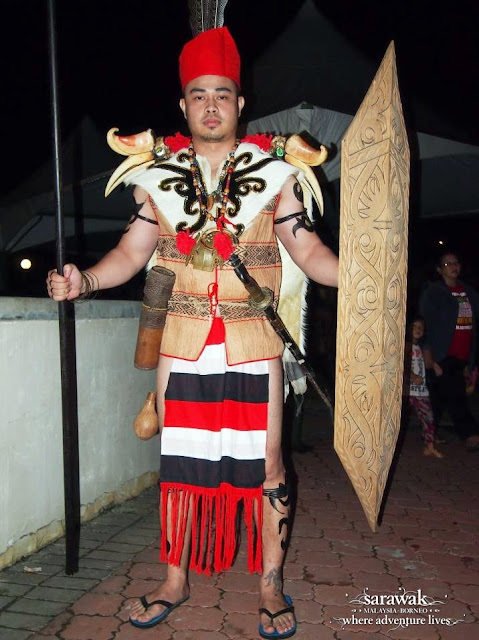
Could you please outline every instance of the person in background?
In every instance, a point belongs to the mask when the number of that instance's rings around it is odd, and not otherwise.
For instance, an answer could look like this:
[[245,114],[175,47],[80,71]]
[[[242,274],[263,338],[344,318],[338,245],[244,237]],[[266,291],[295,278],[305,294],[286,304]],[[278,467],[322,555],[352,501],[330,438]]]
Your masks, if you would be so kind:
[[424,337],[425,331],[424,321],[422,317],[417,316],[408,328],[411,340],[407,345],[406,357],[410,357],[409,382],[409,406],[414,409],[421,424],[424,443],[423,455],[438,458],[443,458],[444,454],[437,450],[435,446],[435,435],[436,429],[433,412],[426,380],[426,364],[433,364],[429,350],[421,348],[421,343]]
[[431,378],[430,391],[436,424],[439,424],[443,411],[447,408],[455,430],[470,452],[479,450],[479,428],[470,410],[466,390],[466,377],[477,363],[477,328],[479,316],[479,294],[475,289],[460,280],[461,264],[456,253],[446,252],[439,256],[436,269],[441,278],[425,289],[419,300],[419,310],[424,319],[427,330],[427,343],[432,355],[435,376]]

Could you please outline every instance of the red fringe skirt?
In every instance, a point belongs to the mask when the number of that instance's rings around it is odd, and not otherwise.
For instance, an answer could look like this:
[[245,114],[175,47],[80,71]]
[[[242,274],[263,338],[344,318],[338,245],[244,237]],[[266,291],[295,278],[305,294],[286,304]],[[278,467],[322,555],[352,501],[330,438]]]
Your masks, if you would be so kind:
[[248,567],[250,572],[261,572],[262,487],[265,475],[265,455],[268,405],[268,360],[227,366],[224,342],[224,328],[221,319],[215,319],[207,344],[199,359],[193,362],[174,359],[165,397],[165,419],[161,439],[160,489],[161,493],[161,542],[160,559],[176,566],[180,564],[189,522],[191,526],[191,546],[190,569],[206,574],[227,570],[232,566],[238,546],[239,517],[242,512],[248,539]]

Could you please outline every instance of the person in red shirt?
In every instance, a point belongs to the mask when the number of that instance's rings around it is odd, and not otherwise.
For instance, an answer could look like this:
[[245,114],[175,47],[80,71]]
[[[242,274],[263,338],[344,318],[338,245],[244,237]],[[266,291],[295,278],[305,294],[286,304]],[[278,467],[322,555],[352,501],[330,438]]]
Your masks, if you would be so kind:
[[419,308],[428,328],[428,345],[433,355],[435,377],[433,377],[430,389],[437,425],[445,408],[447,408],[457,433],[464,441],[468,451],[479,451],[479,428],[470,410],[466,390],[466,376],[477,366],[477,327],[479,316],[479,295],[476,290],[460,280],[461,264],[457,254],[448,251],[439,257],[437,271],[441,277],[439,281],[431,284],[420,297]]

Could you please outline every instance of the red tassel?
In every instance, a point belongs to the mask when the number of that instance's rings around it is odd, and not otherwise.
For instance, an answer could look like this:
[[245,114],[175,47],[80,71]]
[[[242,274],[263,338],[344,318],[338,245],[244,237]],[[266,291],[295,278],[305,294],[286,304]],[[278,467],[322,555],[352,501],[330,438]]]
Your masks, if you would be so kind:
[[191,252],[196,243],[195,239],[191,236],[189,231],[179,231],[176,237],[176,246],[179,252],[185,255],[190,255]]
[[253,134],[245,136],[241,142],[254,144],[264,151],[268,152],[270,149],[273,136],[272,135],[261,133],[263,134]]
[[[244,516],[248,537],[248,568],[250,572],[261,572],[261,529],[260,525],[262,518],[261,508],[262,504],[261,487],[254,489],[241,489],[225,484],[215,489],[209,489],[184,485],[174,485],[161,483],[161,541],[160,560],[179,567],[184,547],[188,518],[190,514],[192,526],[190,568],[200,574],[211,575],[212,571],[219,572],[229,569],[233,563],[237,544],[236,535],[236,520],[240,500],[244,502]],[[170,532],[170,548],[168,552],[167,528]],[[255,514],[258,520],[258,529],[255,525]]]
[[223,260],[227,261],[233,252],[233,244],[230,236],[225,233],[219,232],[215,233],[213,243],[214,247]]
[[190,146],[191,138],[184,136],[178,132],[172,136],[168,136],[164,138],[164,142],[169,148],[172,153],[176,153],[182,149],[186,149]]

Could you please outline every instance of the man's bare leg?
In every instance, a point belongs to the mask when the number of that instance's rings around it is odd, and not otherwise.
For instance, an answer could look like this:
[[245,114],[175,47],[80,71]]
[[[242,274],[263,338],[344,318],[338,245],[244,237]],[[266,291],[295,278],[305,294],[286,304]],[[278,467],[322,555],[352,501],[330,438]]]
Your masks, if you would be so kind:
[[[259,606],[268,610],[273,614],[287,607],[283,594],[283,566],[290,523],[289,517],[290,513],[289,499],[285,485],[285,469],[283,463],[281,447],[282,429],[283,389],[283,372],[281,359],[278,358],[270,362],[269,372],[270,376],[269,390],[268,426],[265,464],[266,474],[264,489],[268,495],[263,496],[263,526],[262,530],[263,550],[263,571],[260,581],[260,595]],[[269,617],[263,613],[260,617],[265,633],[273,633],[275,629],[280,633],[290,631],[294,625],[294,617],[292,613],[286,613],[274,619],[274,626]]]
[[[180,566],[167,565],[167,576],[165,581],[156,589],[147,595],[146,599],[148,603],[159,599],[174,603],[178,602],[189,596],[188,570],[191,535],[191,513],[189,515]],[[163,358],[159,360],[157,382],[157,408],[160,430],[164,422],[164,397],[171,367],[171,358]],[[166,608],[161,605],[154,605],[146,610],[138,599],[131,607],[130,618],[140,622],[145,623],[160,615]],[[171,540],[172,523],[168,518],[167,527],[167,539]],[[160,496],[160,500],[169,499],[169,496]]]

